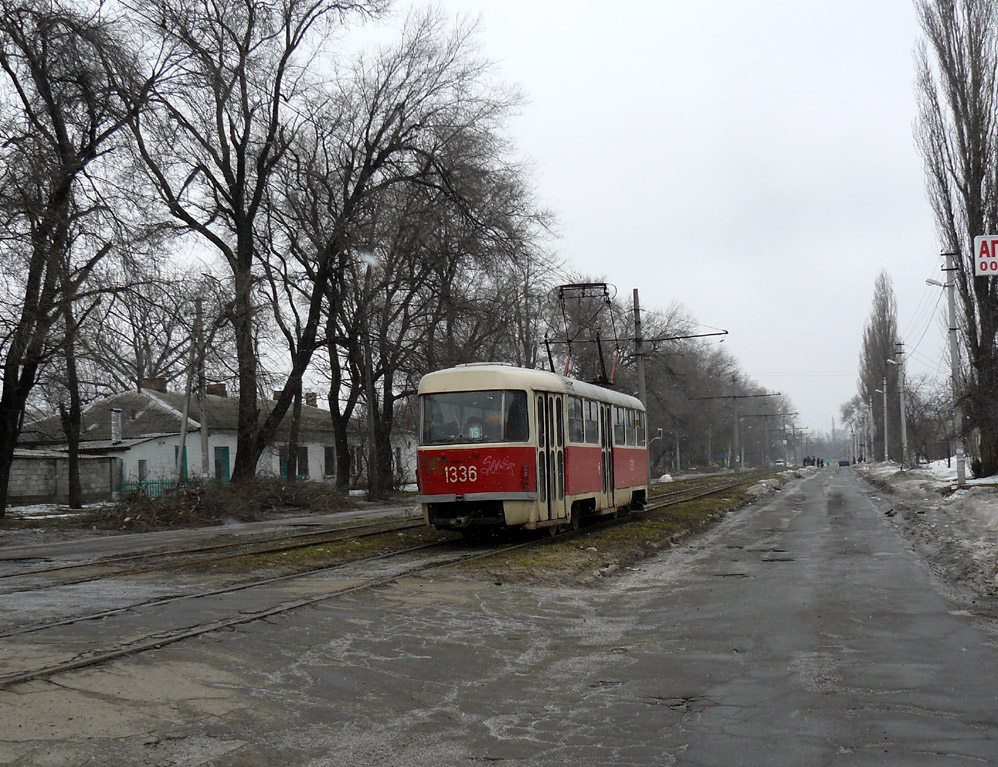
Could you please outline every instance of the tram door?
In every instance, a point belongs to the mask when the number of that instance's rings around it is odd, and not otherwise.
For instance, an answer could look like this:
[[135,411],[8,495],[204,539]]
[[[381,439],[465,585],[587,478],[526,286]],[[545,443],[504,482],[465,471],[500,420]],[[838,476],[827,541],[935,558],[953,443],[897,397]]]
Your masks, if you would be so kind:
[[564,450],[565,441],[564,420],[564,397],[559,394],[538,393],[536,400],[536,410],[538,455],[537,478],[538,498],[541,508],[539,520],[564,518],[565,463]]
[[603,491],[606,497],[606,504],[607,508],[615,506],[614,499],[614,481],[612,435],[612,407],[600,403],[600,441],[602,453],[602,459]]

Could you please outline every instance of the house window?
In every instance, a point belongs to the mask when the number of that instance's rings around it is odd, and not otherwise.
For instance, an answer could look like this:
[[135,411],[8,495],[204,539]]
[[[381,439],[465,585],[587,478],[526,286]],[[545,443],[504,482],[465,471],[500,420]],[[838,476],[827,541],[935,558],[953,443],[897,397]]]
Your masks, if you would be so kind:
[[138,462],[138,480],[141,482],[146,480],[148,476],[148,469],[147,460],[141,458]]
[[333,446],[328,446],[324,446],[324,476],[329,477],[336,477],[336,471],[335,450]]
[[[297,462],[296,471],[296,478],[309,478],[309,467],[308,450],[307,446],[298,446],[296,453]],[[288,477],[289,449],[289,445],[281,445],[279,449],[280,476],[284,478]]]

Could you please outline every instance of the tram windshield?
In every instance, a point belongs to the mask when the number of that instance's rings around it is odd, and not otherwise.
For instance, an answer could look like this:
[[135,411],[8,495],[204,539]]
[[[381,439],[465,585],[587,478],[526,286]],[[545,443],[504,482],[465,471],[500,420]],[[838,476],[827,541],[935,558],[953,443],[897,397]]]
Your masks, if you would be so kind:
[[422,395],[422,445],[431,445],[504,442],[525,442],[528,438],[527,409],[526,391],[488,390],[485,391],[455,392]]

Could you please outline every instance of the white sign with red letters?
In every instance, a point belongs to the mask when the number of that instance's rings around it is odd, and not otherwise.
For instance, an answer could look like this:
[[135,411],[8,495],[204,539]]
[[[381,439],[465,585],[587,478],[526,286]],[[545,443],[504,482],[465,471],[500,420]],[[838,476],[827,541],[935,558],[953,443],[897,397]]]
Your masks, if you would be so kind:
[[998,235],[984,235],[974,237],[974,270],[975,276],[998,276]]

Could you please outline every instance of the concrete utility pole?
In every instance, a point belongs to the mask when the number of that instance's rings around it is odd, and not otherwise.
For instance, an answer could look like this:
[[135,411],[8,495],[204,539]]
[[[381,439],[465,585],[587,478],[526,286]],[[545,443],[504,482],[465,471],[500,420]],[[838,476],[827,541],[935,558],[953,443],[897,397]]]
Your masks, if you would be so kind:
[[885,463],[889,461],[888,438],[888,420],[887,397],[887,378],[885,374],[883,378],[882,389],[876,391],[883,394],[883,414],[884,446],[884,457],[883,459]]
[[[741,469],[741,463],[739,458],[740,448],[739,420],[738,407],[738,400],[732,395],[732,404],[734,416],[734,424],[733,428],[734,440],[733,450],[731,452],[732,457],[731,464],[731,468],[736,468],[734,460],[739,459],[737,468]],[[733,392],[736,385],[736,378],[732,378],[732,384]]]
[[960,366],[957,333],[955,298],[955,281],[953,260],[956,253],[946,251],[945,256],[946,287],[948,300],[948,315],[953,405],[954,437],[956,451],[957,471],[957,482],[959,487],[963,487],[966,482],[965,454],[962,425],[962,408],[960,404],[960,395],[959,376]]
[[210,465],[208,451],[208,427],[206,407],[205,346],[203,324],[203,303],[202,298],[195,298],[195,340],[198,346],[198,379],[201,464],[201,483],[207,483],[210,477]]
[[874,417],[872,393],[869,399],[869,407],[867,419],[868,441],[868,446],[866,458],[867,461],[875,461],[874,448],[874,442],[873,423]]
[[633,304],[635,336],[635,353],[637,365],[637,370],[638,398],[647,409],[645,370],[643,350],[643,342],[639,296],[639,292],[636,287],[633,291]]
[[[775,393],[736,395],[737,394],[702,397],[692,397],[688,399],[691,401],[699,401],[725,399],[731,399],[734,410],[734,427],[733,431],[734,437],[734,442],[733,447],[729,442],[728,455],[729,468],[733,468],[734,458],[739,450],[739,442],[738,425],[739,417],[737,407],[737,400],[746,399],[780,396],[780,391]],[[736,382],[736,378],[732,378],[733,389]]]
[[[194,335],[192,339],[190,356],[180,432],[175,466],[176,486],[184,485],[186,480],[186,442],[192,392],[194,380],[197,374],[200,339],[198,313],[196,313]],[[196,302],[196,310],[200,307],[199,298]]]
[[[639,292],[636,287],[633,291],[633,303],[635,338],[635,353],[637,364],[637,374],[638,398],[646,409],[645,419],[646,433],[649,425],[647,421],[647,405],[645,371],[643,348],[643,342],[639,296]],[[651,485],[651,462],[647,461],[647,485]],[[678,467],[678,451],[679,437],[677,429],[676,440],[676,454]]]
[[904,470],[908,461],[908,453],[906,427],[905,384],[904,373],[903,350],[903,342],[895,341],[896,351],[894,360],[888,360],[888,363],[895,364],[898,368],[898,381],[900,409],[902,449],[901,454],[901,469]]

